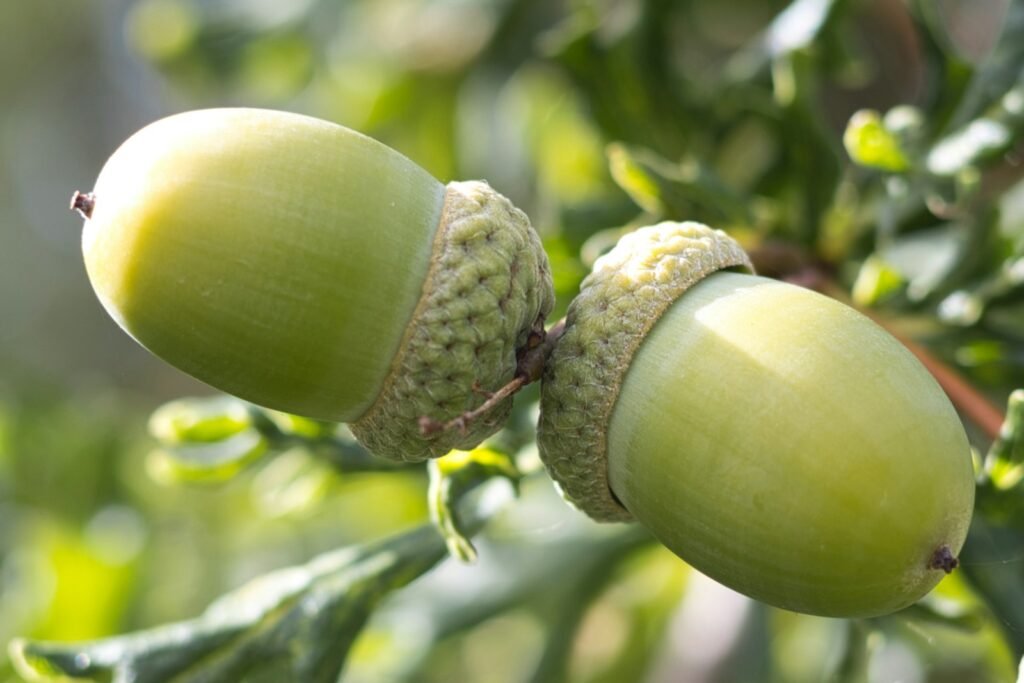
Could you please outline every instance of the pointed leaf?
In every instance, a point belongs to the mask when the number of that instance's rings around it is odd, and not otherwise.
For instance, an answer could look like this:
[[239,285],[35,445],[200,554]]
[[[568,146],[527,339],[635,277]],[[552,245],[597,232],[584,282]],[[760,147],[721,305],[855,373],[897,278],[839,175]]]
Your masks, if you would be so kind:
[[515,491],[522,476],[510,455],[484,446],[470,451],[453,451],[441,458],[429,462],[428,469],[430,480],[428,503],[432,519],[444,538],[452,556],[464,562],[476,561],[476,550],[469,538],[470,530],[458,513],[463,497],[486,481],[497,478],[508,480]]
[[98,678],[119,683],[230,683],[259,680],[291,680],[315,683],[335,683],[353,643],[374,607],[384,596],[428,571],[445,556],[445,543],[429,525],[385,541],[326,553],[301,566],[283,569],[257,579],[214,602],[199,618],[104,640],[72,644],[17,640],[10,645],[10,653],[19,673],[29,681],[50,681],[62,676],[74,678]]

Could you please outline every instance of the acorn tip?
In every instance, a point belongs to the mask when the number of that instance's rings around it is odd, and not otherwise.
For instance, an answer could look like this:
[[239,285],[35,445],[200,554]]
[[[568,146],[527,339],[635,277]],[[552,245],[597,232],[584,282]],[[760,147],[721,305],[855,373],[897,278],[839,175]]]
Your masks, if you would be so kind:
[[91,217],[95,204],[95,195],[92,193],[83,193],[79,191],[75,191],[71,199],[70,205],[70,209],[79,213],[83,218],[87,220]]
[[959,566],[959,561],[947,545],[943,545],[935,550],[930,559],[928,565],[928,569],[942,569],[946,574],[950,573]]

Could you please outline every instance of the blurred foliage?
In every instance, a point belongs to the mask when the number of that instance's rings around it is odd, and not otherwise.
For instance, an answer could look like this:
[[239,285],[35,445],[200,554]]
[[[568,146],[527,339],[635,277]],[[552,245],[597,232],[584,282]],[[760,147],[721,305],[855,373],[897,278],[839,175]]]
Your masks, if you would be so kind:
[[[158,0],[59,2],[0,3],[0,203],[5,211],[0,280],[0,449],[0,642],[24,635],[12,648],[25,676],[85,672],[120,681],[161,680],[188,664],[183,680],[258,680],[231,666],[258,649],[273,680],[333,680],[344,662],[342,681],[1009,681],[1024,651],[1024,497],[1021,455],[1024,364],[1024,2],[1013,0]],[[196,387],[158,367],[116,332],[92,301],[62,214],[65,195],[86,186],[112,147],[143,123],[175,110],[220,105],[268,106],[313,114],[359,129],[401,151],[443,180],[484,177],[532,216],[552,260],[561,315],[591,263],[625,231],[661,219],[696,219],[728,230],[749,248],[761,273],[802,283],[829,283],[952,366],[999,405],[1010,401],[1004,430],[993,444],[976,425],[967,424],[979,460],[978,512],[958,570],[919,606],[882,619],[843,622],[787,613],[751,602],[700,577],[633,527],[596,527],[562,504],[539,469],[532,437],[537,390],[519,396],[513,423],[483,449],[426,467],[392,467],[360,449],[343,428],[265,411],[225,398],[178,401],[159,409],[141,434],[149,407]],[[215,597],[273,570],[265,586],[290,576],[266,603],[243,601],[218,625],[227,603]],[[0,681],[18,681],[10,660],[0,659]],[[474,564],[441,561],[446,546]],[[323,620],[322,640],[299,635]],[[104,383],[74,368],[104,368]]]

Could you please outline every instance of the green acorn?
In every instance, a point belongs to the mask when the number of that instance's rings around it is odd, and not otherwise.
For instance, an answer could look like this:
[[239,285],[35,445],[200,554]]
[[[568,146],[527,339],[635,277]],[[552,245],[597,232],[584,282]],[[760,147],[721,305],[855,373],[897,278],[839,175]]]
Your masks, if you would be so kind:
[[725,234],[694,223],[665,223],[630,234],[597,263],[568,312],[565,331],[545,369],[539,429],[539,452],[567,499],[599,521],[640,521],[666,546],[706,575],[761,601],[792,610],[827,616],[863,617],[888,613],[913,604],[954,568],[970,522],[975,492],[969,444],[955,411],[934,379],[901,344],[863,315],[831,299],[799,287],[754,276],[746,254]]
[[72,205],[87,217],[82,246],[89,277],[102,304],[120,326],[154,354],[212,386],[262,406],[319,419],[349,422],[358,438],[379,456],[415,461],[474,446],[501,427],[511,408],[511,399],[502,400],[461,429],[423,430],[423,423],[447,422],[477,407],[517,374],[517,354],[543,338],[543,323],[554,302],[549,267],[540,242],[524,214],[483,182],[440,183],[404,156],[367,137],[329,122],[289,113],[247,109],[215,109],[180,114],[153,123],[131,137],[108,159],[91,194],[76,194]]

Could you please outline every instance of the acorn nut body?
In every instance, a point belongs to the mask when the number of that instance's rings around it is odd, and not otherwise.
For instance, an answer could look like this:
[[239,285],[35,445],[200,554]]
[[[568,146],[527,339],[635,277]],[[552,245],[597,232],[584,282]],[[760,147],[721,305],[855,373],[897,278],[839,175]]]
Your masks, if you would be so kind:
[[87,217],[82,243],[87,270],[100,301],[120,326],[154,354],[214,387],[260,405],[305,416],[351,423],[355,435],[379,456],[414,461],[475,445],[501,427],[512,401],[499,403],[464,429],[423,435],[419,419],[449,420],[484,403],[485,395],[513,379],[517,354],[542,327],[554,301],[546,255],[526,216],[483,182],[441,184],[407,158],[368,137],[329,122],[290,113],[249,109],[212,109],[176,115],[146,126],[122,145],[103,167],[93,193],[78,204]]
[[974,486],[969,445],[956,413],[932,377],[900,343],[867,318],[840,303],[806,289],[750,275],[750,265],[727,236],[700,225],[668,223],[634,232],[598,263],[569,312],[565,332],[547,366],[542,394],[539,442],[542,457],[567,498],[598,521],[638,520],[672,551],[709,576],[756,599],[791,610],[827,616],[863,617],[884,614],[909,606],[929,591],[953,567],[967,532],[973,506]]

